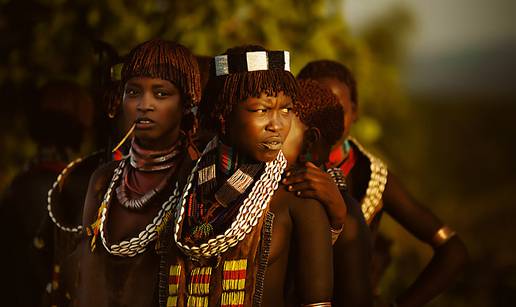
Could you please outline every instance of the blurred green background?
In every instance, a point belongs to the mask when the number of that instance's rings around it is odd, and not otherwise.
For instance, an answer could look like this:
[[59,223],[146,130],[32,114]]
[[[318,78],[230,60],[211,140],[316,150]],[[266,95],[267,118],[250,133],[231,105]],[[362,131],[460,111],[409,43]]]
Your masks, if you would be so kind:
[[[432,302],[429,306],[511,306],[516,299],[516,254],[513,249],[515,229],[516,148],[514,119],[516,114],[516,62],[516,32],[512,21],[516,6],[511,0],[432,1],[384,0],[275,0],[261,1],[229,0],[150,1],[30,0],[24,1],[0,0],[0,83],[2,108],[0,126],[0,194],[12,178],[35,153],[36,149],[27,133],[27,116],[36,99],[35,90],[49,79],[73,80],[94,91],[98,85],[97,55],[91,41],[99,39],[113,45],[120,54],[125,54],[137,43],[157,36],[182,43],[200,55],[215,55],[230,47],[246,43],[258,43],[272,49],[289,49],[294,73],[310,60],[326,58],[339,60],[352,68],[359,82],[360,120],[352,133],[388,162],[390,169],[398,175],[414,195],[460,233],[469,248],[472,260],[466,272],[454,287]],[[387,272],[382,287],[384,297],[391,298],[411,282],[431,256],[431,250],[420,244],[390,219],[385,218],[381,228],[393,241],[393,263]],[[90,141],[81,148],[83,154],[92,150]]]

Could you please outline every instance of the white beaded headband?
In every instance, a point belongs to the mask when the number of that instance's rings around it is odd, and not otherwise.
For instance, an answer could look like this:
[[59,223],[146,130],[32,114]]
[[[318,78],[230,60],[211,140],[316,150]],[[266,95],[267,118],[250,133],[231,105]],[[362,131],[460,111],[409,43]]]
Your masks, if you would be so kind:
[[262,70],[279,69],[287,71],[290,71],[290,55],[288,51],[256,51],[252,52],[247,52],[239,54],[223,55],[215,56],[214,60],[216,77],[217,76],[227,75],[232,73],[258,71]]

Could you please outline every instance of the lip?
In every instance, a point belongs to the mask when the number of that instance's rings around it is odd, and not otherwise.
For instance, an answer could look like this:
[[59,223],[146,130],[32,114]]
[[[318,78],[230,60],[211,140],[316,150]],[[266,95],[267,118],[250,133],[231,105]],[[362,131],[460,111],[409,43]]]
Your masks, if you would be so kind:
[[277,137],[273,137],[271,138],[270,138],[261,143],[264,149],[274,151],[280,150],[282,146],[283,142],[282,142],[281,138]]
[[135,120],[135,128],[138,129],[148,129],[152,128],[155,124],[155,122],[151,119],[144,117],[140,117]]

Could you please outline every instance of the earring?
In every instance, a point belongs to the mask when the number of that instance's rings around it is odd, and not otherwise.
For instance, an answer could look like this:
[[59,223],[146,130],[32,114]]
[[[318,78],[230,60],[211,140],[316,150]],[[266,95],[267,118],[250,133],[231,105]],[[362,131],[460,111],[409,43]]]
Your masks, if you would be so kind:
[[220,130],[222,135],[225,135],[226,133],[225,125],[225,121],[222,115],[219,115]]

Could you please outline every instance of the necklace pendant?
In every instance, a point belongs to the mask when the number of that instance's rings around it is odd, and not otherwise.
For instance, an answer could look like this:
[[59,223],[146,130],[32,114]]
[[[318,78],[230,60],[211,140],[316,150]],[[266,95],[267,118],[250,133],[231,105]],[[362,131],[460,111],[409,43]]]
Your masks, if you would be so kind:
[[192,236],[196,241],[205,239],[206,238],[210,236],[213,232],[213,226],[209,223],[203,223],[203,224],[195,226],[192,231]]

